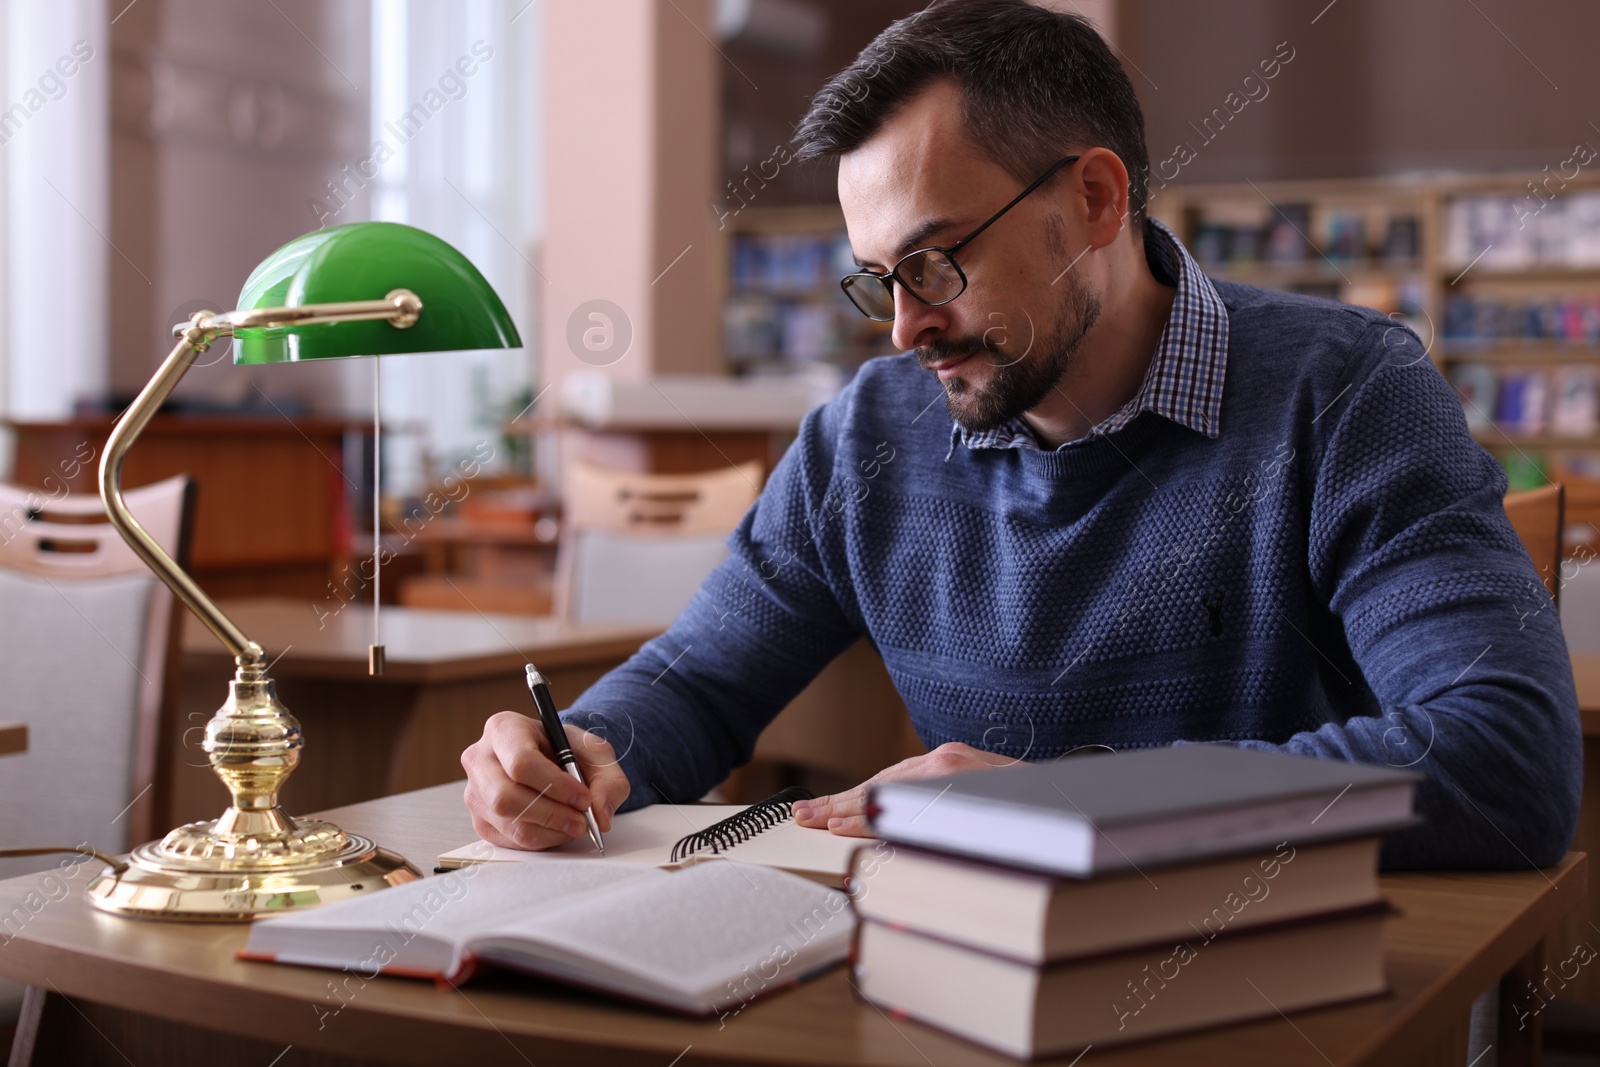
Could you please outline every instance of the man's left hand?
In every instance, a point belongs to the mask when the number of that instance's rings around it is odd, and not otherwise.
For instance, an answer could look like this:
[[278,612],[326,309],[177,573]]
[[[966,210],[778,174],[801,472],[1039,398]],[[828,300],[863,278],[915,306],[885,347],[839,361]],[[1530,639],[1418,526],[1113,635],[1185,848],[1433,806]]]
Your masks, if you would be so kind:
[[984,751],[960,742],[948,742],[926,754],[910,758],[881,771],[865,782],[845,792],[797,802],[793,805],[795,821],[803,826],[826,829],[841,836],[872,837],[865,814],[869,786],[886,780],[929,778],[1018,764],[1015,758]]

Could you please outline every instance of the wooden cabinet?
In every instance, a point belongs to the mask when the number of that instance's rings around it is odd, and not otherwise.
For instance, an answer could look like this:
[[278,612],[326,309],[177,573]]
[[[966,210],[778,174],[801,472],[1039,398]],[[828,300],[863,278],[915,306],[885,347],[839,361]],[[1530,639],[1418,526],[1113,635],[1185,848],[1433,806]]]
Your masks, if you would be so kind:
[[[362,470],[346,470],[346,445],[371,437],[370,424],[337,419],[172,414],[154,418],[125,460],[123,486],[129,489],[184,472],[195,479],[197,491],[191,569],[203,588],[213,596],[261,594],[320,596],[326,593],[326,583],[350,553],[352,532],[351,497],[363,483]],[[114,418],[94,416],[58,422],[8,424],[17,436],[12,482],[49,492],[97,493],[97,469]]]

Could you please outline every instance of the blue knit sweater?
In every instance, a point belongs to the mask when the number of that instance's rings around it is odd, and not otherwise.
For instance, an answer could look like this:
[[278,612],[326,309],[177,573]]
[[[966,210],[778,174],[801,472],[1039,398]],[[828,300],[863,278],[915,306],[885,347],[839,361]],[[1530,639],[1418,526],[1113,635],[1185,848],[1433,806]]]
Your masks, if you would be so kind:
[[699,797],[750,757],[759,732],[818,671],[862,633],[874,641],[925,745],[957,741],[1030,760],[1050,759],[1087,742],[1125,748],[1213,740],[1323,757],[1414,767],[1428,776],[1418,795],[1425,825],[1392,836],[1382,859],[1392,867],[1524,867],[1557,861],[1573,837],[1581,783],[1580,729],[1571,670],[1555,609],[1503,511],[1504,473],[1469,434],[1457,401],[1413,335],[1372,310],[1219,282],[1230,325],[1220,435],[1213,440],[1149,411],[1115,432],[1055,451],[953,448],[937,382],[907,355],[871,361],[836,400],[813,412],[729,543],[731,553],[669,630],[583,695],[563,717],[609,737],[634,788],[626,807]]

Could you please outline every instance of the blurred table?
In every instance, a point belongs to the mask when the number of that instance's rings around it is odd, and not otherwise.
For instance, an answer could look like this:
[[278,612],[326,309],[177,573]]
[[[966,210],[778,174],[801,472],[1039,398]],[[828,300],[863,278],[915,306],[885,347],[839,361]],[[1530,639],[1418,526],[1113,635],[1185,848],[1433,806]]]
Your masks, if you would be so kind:
[[421,528],[414,538],[425,554],[427,573],[406,577],[400,587],[400,602],[411,607],[462,610],[476,606],[486,611],[547,616],[551,610],[557,543],[550,528],[538,527],[534,515],[521,518],[441,517]]
[[26,752],[28,745],[28,728],[26,723],[0,723],[0,755],[14,754]]
[[[575,624],[551,618],[383,607],[380,618],[388,665],[384,676],[367,676],[367,652],[372,632],[372,607],[341,602],[252,598],[220,601],[222,609],[266,651],[281,700],[303,724],[306,750],[282,797],[286,809],[296,814],[459,779],[461,750],[480,736],[483,720],[500,709],[530,710],[522,665],[533,661],[546,676],[561,708],[659,632],[657,627]],[[204,726],[225,698],[234,663],[221,644],[192,616],[183,631],[184,668],[179,718],[166,747],[172,776],[171,803],[162,826],[218,815],[226,799],[199,746]]]

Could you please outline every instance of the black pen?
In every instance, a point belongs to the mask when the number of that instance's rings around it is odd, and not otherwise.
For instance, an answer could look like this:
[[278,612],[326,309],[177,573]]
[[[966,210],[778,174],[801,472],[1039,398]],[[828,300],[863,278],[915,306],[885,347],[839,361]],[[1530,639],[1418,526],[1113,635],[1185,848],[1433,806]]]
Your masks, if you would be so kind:
[[[532,663],[525,665],[527,683],[552,749],[555,761],[569,774],[580,783],[586,784],[545,681]],[[601,853],[605,852],[604,843],[591,807],[585,813],[590,837]]]

